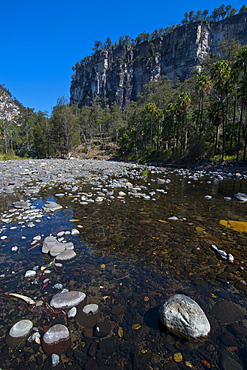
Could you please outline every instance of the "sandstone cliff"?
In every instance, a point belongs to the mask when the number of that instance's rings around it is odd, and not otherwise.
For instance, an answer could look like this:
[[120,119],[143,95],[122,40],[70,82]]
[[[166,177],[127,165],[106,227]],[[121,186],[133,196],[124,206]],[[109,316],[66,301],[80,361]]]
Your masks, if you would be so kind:
[[15,121],[18,117],[20,114],[20,108],[14,102],[11,97],[11,95],[5,88],[1,88],[0,86],[0,121]]
[[247,44],[247,13],[241,13],[218,22],[211,22],[207,21],[197,22],[175,28],[172,32],[135,45],[127,44],[119,45],[114,48],[102,48],[94,53],[88,60],[77,63],[75,73],[72,77],[71,89],[70,90],[71,96],[70,100],[72,104],[77,102],[80,106],[88,104],[90,106],[97,96],[102,99],[108,99],[109,103],[116,101],[120,107],[127,105],[131,100],[136,100],[138,94],[142,91],[143,85],[152,80],[156,80],[159,76],[164,75],[173,80],[177,77],[182,80],[189,77],[191,70],[196,68],[200,69],[201,62],[207,54],[213,54],[219,51],[220,45],[223,41],[237,40],[243,45]]

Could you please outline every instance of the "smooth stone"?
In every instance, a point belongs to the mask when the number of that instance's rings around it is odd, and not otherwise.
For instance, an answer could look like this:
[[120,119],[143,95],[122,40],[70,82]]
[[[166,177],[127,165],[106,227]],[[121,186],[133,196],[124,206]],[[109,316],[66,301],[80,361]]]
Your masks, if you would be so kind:
[[107,338],[101,341],[100,340],[99,347],[102,352],[103,356],[104,357],[108,357],[114,353],[115,349],[115,341],[113,337],[109,337],[111,338]]
[[59,356],[56,354],[52,354],[51,357],[52,367],[55,367],[59,364],[60,360]]
[[178,217],[174,216],[170,217],[169,216],[168,220],[173,221],[177,221],[178,219]]
[[28,270],[27,272],[26,270],[25,277],[26,278],[34,277],[36,275],[36,271],[32,270]]
[[21,320],[12,326],[9,332],[10,336],[13,337],[18,338],[23,337],[29,334],[33,327],[33,323],[29,320]]
[[44,351],[47,355],[56,354],[62,354],[66,352],[71,346],[71,340],[69,331],[66,326],[65,326],[61,324],[57,324],[53,326],[52,326],[44,335],[42,339],[42,346]]
[[62,261],[69,260],[75,257],[76,255],[76,254],[73,250],[69,249],[66,249],[65,251],[61,253],[56,256],[56,261],[59,260],[57,261]]
[[68,318],[72,318],[76,316],[77,314],[77,308],[76,307],[72,307],[68,312],[67,314]]
[[58,243],[57,239],[53,236],[49,236],[44,239],[42,249],[42,253],[49,253],[50,250],[53,246],[58,244]]
[[99,306],[96,304],[88,304],[84,306],[82,310],[84,312],[82,313],[89,314],[96,314],[99,310]]
[[221,322],[230,323],[244,319],[245,313],[246,315],[246,310],[242,307],[230,301],[224,300],[217,302],[213,307],[211,311],[211,314],[216,317],[216,319],[220,320]]
[[100,317],[99,306],[96,304],[87,304],[89,305],[85,305],[82,310],[78,310],[78,312],[76,318],[76,319],[82,326],[93,328],[93,326],[99,322]]
[[228,330],[234,334],[237,338],[239,338],[243,339],[243,338],[247,337],[247,328],[244,327],[244,326],[237,323],[233,323],[229,325]]
[[33,323],[29,320],[21,320],[12,326],[9,332],[6,337],[6,343],[10,348],[21,347],[25,345],[26,340],[30,334],[33,327]]
[[83,334],[86,338],[91,339],[93,336],[93,329],[90,327],[86,327],[83,332]]
[[241,364],[240,364],[229,355],[225,352],[224,351],[221,357],[221,365],[223,369],[224,370],[243,370],[243,368]]
[[72,228],[71,234],[72,236],[79,235],[80,234],[79,230],[78,230],[74,228],[73,230]]
[[49,252],[52,257],[54,257],[65,251],[65,246],[62,244],[54,244],[56,245],[52,246]]
[[86,296],[83,292],[77,291],[69,291],[67,292],[62,292],[57,294],[51,299],[50,304],[53,308],[62,309],[69,309],[80,304],[86,304]]
[[102,338],[102,337],[106,337],[109,334],[111,330],[111,326],[110,322],[104,321],[99,323],[94,326],[94,336]]
[[159,312],[160,321],[170,330],[183,337],[197,339],[203,338],[207,337],[211,329],[210,324],[204,312],[198,304],[188,296],[181,294],[176,294],[171,297],[160,307]]

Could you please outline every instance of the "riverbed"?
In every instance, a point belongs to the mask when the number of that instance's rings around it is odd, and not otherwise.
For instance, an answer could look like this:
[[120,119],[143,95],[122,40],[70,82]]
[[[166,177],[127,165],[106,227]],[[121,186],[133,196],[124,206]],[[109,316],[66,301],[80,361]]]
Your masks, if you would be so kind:
[[[19,160],[0,163],[0,276],[1,286],[0,317],[1,369],[29,369],[52,368],[49,357],[44,353],[40,344],[30,341],[23,346],[10,348],[5,344],[7,332],[20,319],[30,319],[41,336],[51,326],[57,323],[66,324],[72,336],[72,348],[61,356],[56,368],[75,369],[208,369],[228,369],[229,363],[232,369],[243,369],[247,367],[246,356],[247,317],[246,312],[247,273],[246,202],[236,199],[236,193],[247,193],[247,176],[243,173],[234,171],[177,169],[119,162],[71,159],[67,160]],[[159,307],[170,297],[176,293],[185,294],[197,302],[204,311],[211,325],[211,334],[202,342],[190,342],[178,337],[160,325],[158,318]],[[75,318],[67,319],[65,312],[53,312],[43,307],[38,309],[21,300],[11,297],[8,293],[18,293],[39,301],[47,302],[62,289],[83,291],[89,303],[98,303],[100,310],[100,322],[108,323],[110,328],[104,337],[97,337],[92,328],[86,328]],[[50,235],[61,238],[61,242],[70,242],[74,244],[75,257],[56,266],[52,257],[41,252],[44,239]],[[50,202],[59,205],[61,209],[49,211],[43,207]],[[25,277],[27,270],[37,271],[34,277]]]

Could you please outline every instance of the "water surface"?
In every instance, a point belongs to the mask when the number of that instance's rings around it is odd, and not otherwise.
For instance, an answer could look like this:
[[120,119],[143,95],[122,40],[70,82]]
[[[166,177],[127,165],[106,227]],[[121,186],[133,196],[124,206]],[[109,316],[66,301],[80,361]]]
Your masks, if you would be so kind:
[[[246,267],[246,233],[232,230],[221,225],[220,220],[246,221],[246,203],[240,203],[233,196],[238,192],[247,192],[247,180],[229,179],[218,180],[215,176],[200,173],[196,175],[183,171],[171,171],[153,168],[143,172],[137,168],[122,177],[93,173],[90,178],[78,178],[73,186],[66,187],[66,182],[55,187],[47,187],[36,195],[30,197],[34,209],[41,209],[47,200],[55,201],[64,207],[53,213],[43,213],[39,223],[34,216],[35,227],[27,227],[27,220],[17,220],[18,215],[10,217],[11,222],[0,224],[1,236],[7,235],[7,239],[0,240],[1,311],[0,328],[1,357],[0,363],[1,369],[39,369],[48,361],[39,345],[32,343],[22,348],[9,349],[5,344],[5,337],[11,326],[20,319],[27,318],[33,321],[41,334],[51,325],[65,320],[63,313],[52,313],[47,310],[34,308],[21,301],[8,297],[4,293],[15,292],[37,299],[49,300],[58,290],[52,287],[57,283],[70,290],[80,290],[87,294],[88,302],[100,304],[101,320],[111,322],[111,331],[106,338],[88,337],[83,328],[75,319],[69,319],[67,325],[72,335],[72,350],[60,357],[66,369],[188,369],[191,365],[195,369],[224,369],[224,361],[235,361],[246,367],[246,337],[247,333],[245,279],[247,280]],[[210,322],[212,329],[209,338],[201,343],[190,343],[177,337],[160,326],[158,320],[158,309],[163,302],[175,293],[182,293],[191,297],[202,307]],[[40,273],[34,278],[24,279],[27,270],[46,265],[53,261],[50,257],[41,253],[41,244],[31,244],[34,236],[42,234],[42,239],[51,234],[55,236],[59,231],[71,231],[74,227],[80,231],[80,236],[65,235],[65,241],[73,241],[77,255],[73,260],[63,262],[63,268],[51,267],[51,273],[45,276]],[[25,195],[19,194],[1,196],[0,207],[4,218],[13,209],[12,202]],[[217,306],[219,302],[234,304],[244,314],[225,318],[221,313],[222,308]],[[223,259],[211,248],[212,244],[234,256],[234,264]],[[178,363],[174,359],[174,354],[181,352],[184,359]],[[225,304],[225,310],[231,311],[233,306]],[[18,246],[17,253],[10,250],[14,246]],[[97,197],[102,197],[103,201],[95,201]],[[178,220],[169,220],[174,215]],[[133,186],[125,186],[129,181]],[[46,277],[50,282],[44,284]],[[231,200],[223,199],[230,196]]]

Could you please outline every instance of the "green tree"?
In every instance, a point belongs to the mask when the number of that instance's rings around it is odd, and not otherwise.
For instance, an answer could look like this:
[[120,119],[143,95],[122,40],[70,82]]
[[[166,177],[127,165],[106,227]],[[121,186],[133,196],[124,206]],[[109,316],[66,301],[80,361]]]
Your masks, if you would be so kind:
[[212,82],[209,76],[203,75],[199,75],[196,82],[195,87],[197,92],[199,96],[198,112],[197,119],[197,123],[199,127],[199,134],[198,153],[200,159],[201,153],[201,140],[204,128],[203,120],[204,108],[204,99],[205,95],[209,93],[212,85]]
[[63,155],[68,155],[72,147],[79,144],[79,137],[78,132],[76,129],[76,121],[75,117],[72,112],[72,108],[68,104],[65,98],[63,97],[58,99],[57,104],[53,109],[51,123],[51,132],[53,141],[55,148],[56,153],[60,153]]
[[187,149],[188,135],[188,127],[186,124],[186,119],[187,111],[189,107],[191,102],[191,98],[189,93],[185,92],[181,92],[178,97],[177,103],[177,110],[178,108],[177,114],[178,118],[177,133],[177,146],[180,141],[180,148],[181,154],[183,149]]
[[229,82],[231,75],[231,68],[229,64],[226,60],[219,60],[213,64],[213,66],[211,70],[211,74],[214,85],[215,90],[219,93],[219,97],[221,105],[222,111],[222,119],[223,117],[222,123],[223,137],[222,150],[222,154],[221,158],[222,162],[224,161],[225,151],[226,132],[227,116],[227,99],[229,91]]

